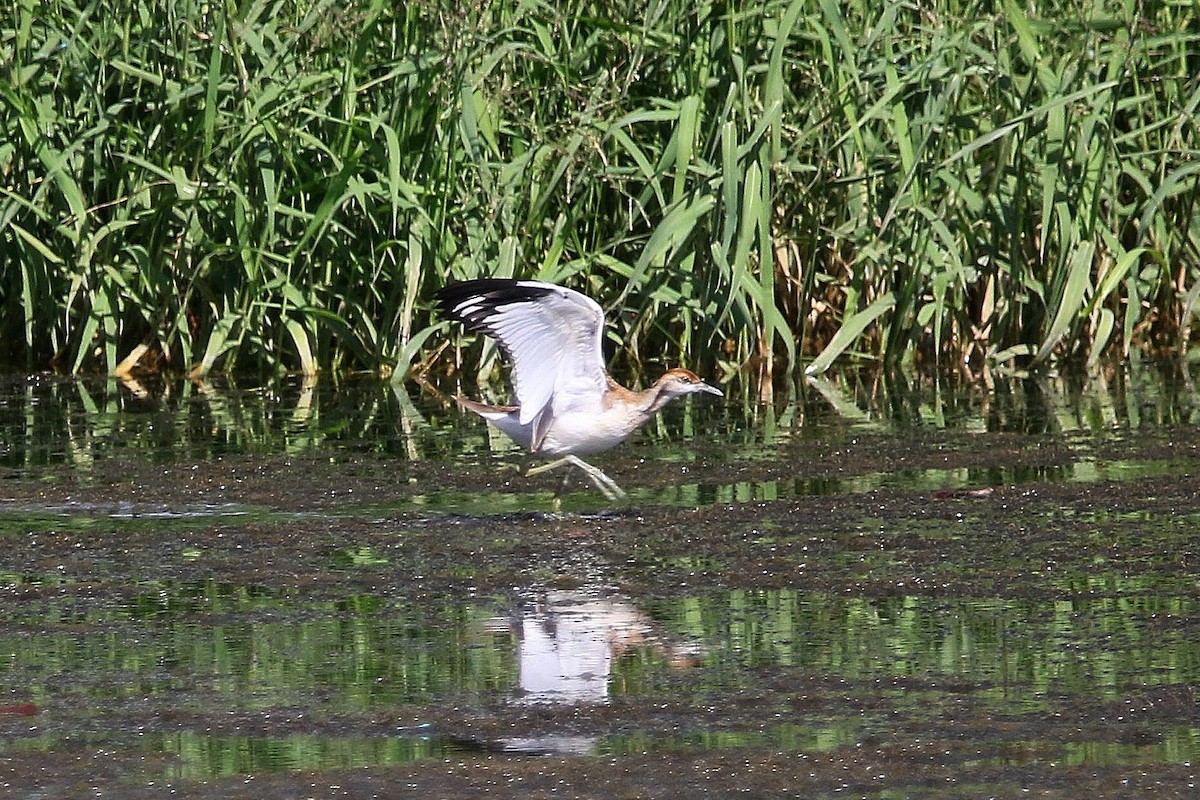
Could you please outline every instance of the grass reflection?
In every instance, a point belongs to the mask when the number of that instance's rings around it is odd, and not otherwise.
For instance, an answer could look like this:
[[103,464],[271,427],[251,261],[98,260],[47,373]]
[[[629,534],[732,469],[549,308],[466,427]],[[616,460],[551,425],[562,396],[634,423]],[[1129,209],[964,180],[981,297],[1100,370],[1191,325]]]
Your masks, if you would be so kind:
[[[313,691],[332,692],[331,702],[350,710],[417,703],[464,693],[505,693],[517,685],[516,641],[494,629],[496,608],[485,605],[407,612],[370,595],[355,595],[333,603],[303,603],[302,597],[251,587],[165,582],[134,594],[125,607],[84,606],[77,598],[55,599],[29,608],[26,618],[8,620],[0,641],[5,681],[52,704],[69,675],[68,693],[171,694],[181,682],[226,698],[231,707],[270,707]],[[1026,710],[1051,693],[1084,693],[1113,698],[1129,685],[1184,684],[1200,680],[1200,643],[1171,621],[1196,616],[1193,599],[1141,597],[1034,602],[1005,599],[853,598],[784,590],[733,591],[651,603],[648,612],[677,641],[698,642],[710,689],[753,680],[756,668],[788,667],[813,675],[855,681],[901,678],[966,680],[983,688],[1002,711]],[[659,691],[671,680],[667,654],[634,645],[613,662],[609,691],[615,695]]]
[[375,738],[299,735],[277,738],[233,736],[216,736],[187,732],[164,736],[162,750],[177,757],[178,762],[168,770],[169,779],[202,779],[271,771],[345,769],[401,763],[419,759],[441,757],[448,751],[444,741],[432,736],[411,736]]
[[[1117,703],[1131,688],[1200,682],[1200,642],[1172,622],[1197,613],[1193,598],[1134,597],[1036,601],[902,596],[870,599],[784,589],[725,591],[646,602],[644,621],[624,604],[601,610],[604,626],[619,622],[627,640],[615,654],[601,698],[638,697],[702,706],[758,690],[765,676],[788,675],[787,686],[806,697],[833,685],[839,698],[869,691],[893,714],[935,720],[963,697],[999,716],[1060,713],[1063,696]],[[401,605],[370,594],[347,594],[336,602],[308,601],[300,594],[210,582],[158,582],[138,588],[124,605],[88,606],[57,591],[78,589],[64,583],[0,629],[0,677],[53,717],[70,715],[67,706],[128,714],[147,706],[201,719],[230,712],[337,719],[371,710],[518,699],[520,640],[497,621],[512,610],[495,602]],[[342,768],[440,756],[448,745],[434,731],[403,731],[392,737],[348,738],[336,722],[332,732],[270,737],[208,734],[191,725],[165,735],[162,752],[178,756],[175,778],[209,777],[264,770]],[[599,752],[615,753],[670,748],[760,747],[814,749],[850,746],[866,721],[858,716],[788,718],[785,692],[776,722],[727,712],[726,728],[667,735],[646,733],[601,737]],[[1196,730],[1176,726],[1152,742],[1154,753],[1101,743],[1073,751],[1080,760],[1195,757],[1200,751]],[[698,653],[696,666],[680,674],[671,663],[683,642]]]
[[99,693],[131,697],[172,697],[182,685],[205,699],[235,708],[263,708],[292,702],[308,693],[321,692],[343,710],[419,702],[461,692],[492,692],[515,683],[515,667],[510,649],[491,645],[480,633],[488,616],[483,609],[450,607],[439,613],[407,613],[369,595],[350,596],[334,602],[305,603],[299,595],[215,583],[159,583],[151,590],[138,591],[124,606],[82,604],[78,598],[54,599],[29,607],[24,620],[10,620],[0,636],[5,682],[51,706],[69,697]]
[[942,599],[920,596],[875,599],[839,597],[787,589],[754,591],[739,590],[654,606],[651,615],[666,619],[676,632],[714,645],[707,660],[721,675],[738,674],[743,667],[790,666],[811,674],[851,680],[868,680],[904,677],[936,681],[952,678],[986,686],[998,709],[1010,712],[1037,706],[1048,693],[1095,693],[1114,698],[1125,686],[1152,683],[1186,684],[1200,679],[1200,644],[1182,627],[1176,630],[1153,623],[1164,618],[1185,618],[1198,612],[1192,599],[1139,598],[1033,602],[1008,599]]
[[[495,447],[490,430],[416,387],[368,380],[308,380],[284,378],[246,384],[230,377],[217,382],[164,381],[134,390],[118,382],[92,379],[61,379],[44,375],[0,381],[0,466],[30,468],[66,464],[87,469],[121,451],[135,451],[160,464],[236,455],[295,455],[336,447],[391,456],[405,460],[487,460]],[[1195,423],[1197,404],[1191,382],[1177,368],[1139,363],[1126,364],[1125,371],[1021,378],[997,376],[987,385],[961,385],[952,376],[898,374],[847,370],[788,386],[771,402],[759,402],[755,388],[731,386],[731,396],[744,401],[705,409],[682,405],[654,420],[642,436],[653,444],[718,440],[727,459],[760,459],[791,443],[803,443],[833,434],[936,429],[974,433],[1052,434],[1107,433]],[[773,486],[734,488],[735,499],[773,499]],[[663,462],[692,460],[690,448],[665,447],[656,457]]]

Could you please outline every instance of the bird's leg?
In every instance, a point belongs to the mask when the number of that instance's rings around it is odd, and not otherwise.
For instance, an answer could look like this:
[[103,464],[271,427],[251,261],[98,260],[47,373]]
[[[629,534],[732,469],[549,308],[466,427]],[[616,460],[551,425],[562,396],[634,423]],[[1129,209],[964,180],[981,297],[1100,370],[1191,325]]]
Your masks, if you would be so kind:
[[[567,459],[563,458],[531,468],[528,463],[527,457],[522,457],[523,469],[523,474],[527,476],[545,472],[567,463]],[[553,514],[559,513],[561,506],[561,496],[565,490],[570,477],[569,469],[564,476],[563,480],[553,496],[552,500],[551,509]]]
[[583,471],[609,500],[615,502],[626,498],[626,493],[608,476],[598,468],[572,455],[567,457],[572,463]]
[[529,469],[525,474],[533,475],[548,471],[563,465],[568,464],[575,466],[585,473],[597,488],[611,501],[615,501],[625,498],[626,494],[615,482],[599,469],[591,465],[574,455],[568,455],[554,461]]
[[564,471],[563,479],[556,490],[552,500],[552,512],[556,514],[561,511],[561,506],[562,496],[565,492],[568,484],[571,478],[571,473],[569,469]]

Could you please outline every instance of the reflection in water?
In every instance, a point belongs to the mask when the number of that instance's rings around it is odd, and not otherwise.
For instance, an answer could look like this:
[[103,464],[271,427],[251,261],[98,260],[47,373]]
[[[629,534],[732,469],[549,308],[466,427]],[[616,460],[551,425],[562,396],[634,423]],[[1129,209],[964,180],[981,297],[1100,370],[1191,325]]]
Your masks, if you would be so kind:
[[602,702],[608,698],[608,688],[614,653],[632,642],[642,640],[648,628],[643,617],[629,604],[576,592],[550,592],[534,607],[525,612],[515,621],[518,643],[519,686],[524,702]]
[[[57,378],[41,376],[0,378],[0,466],[27,467],[65,463],[85,468],[114,451],[136,450],[157,461],[195,460],[229,454],[297,454],[335,445],[413,460],[477,458],[493,449],[490,432],[415,386],[369,381],[346,382],[285,379],[246,387],[231,379],[219,383],[165,382],[135,390],[114,381]],[[678,446],[703,431],[701,445],[718,437],[733,459],[770,457],[790,440],[808,441],[871,431],[905,432],[924,428],[1033,435],[1126,430],[1195,423],[1200,402],[1185,369],[1134,364],[1123,370],[1026,378],[993,378],[985,385],[963,385],[952,378],[851,371],[806,379],[772,402],[760,403],[752,387],[723,408],[682,405],[652,423],[641,438],[662,449],[659,459],[689,459],[689,448]]]
[[[1200,616],[1197,599],[1158,599],[1151,586],[1131,582],[1129,600],[1095,599],[1030,601],[923,597],[868,599],[794,590],[726,591],[648,602],[640,610],[627,601],[593,592],[549,592],[517,617],[500,616],[496,604],[460,605],[447,598],[428,606],[399,608],[369,594],[336,604],[308,601],[301,595],[221,585],[161,582],[126,605],[82,603],[74,589],[18,575],[0,575],[0,582],[29,596],[22,615],[0,625],[0,689],[40,710],[36,718],[8,720],[5,749],[53,749],[88,732],[55,728],[67,705],[157,725],[157,715],[174,706],[221,720],[228,711],[313,720],[382,710],[516,699],[518,704],[605,704],[620,696],[684,706],[735,703],[721,710],[732,730],[681,734],[678,739],[569,730],[532,733],[517,731],[489,746],[527,753],[615,752],[681,746],[839,747],[896,714],[920,717],[956,708],[966,686],[981,710],[1000,716],[1058,713],[1057,698],[1080,695],[1118,704],[1130,687],[1187,686],[1200,682],[1200,644],[1185,627],[1163,629],[1159,621]],[[454,745],[433,725],[393,728],[369,748],[359,746],[353,724],[340,733],[291,735],[280,739],[199,732],[211,723],[163,737],[161,747],[182,761],[175,773],[194,777],[287,768],[315,769],[439,756]],[[748,690],[756,696],[763,672],[792,675],[793,691],[819,696],[824,685],[841,698],[856,685],[878,687],[879,721],[866,713],[843,719],[776,714],[770,727],[739,715],[735,699]],[[1200,731],[1167,726],[1143,758],[1200,759]],[[95,635],[109,629],[126,631],[121,637]],[[671,647],[665,642],[696,642],[697,646]],[[140,733],[137,747],[151,746]]]
[[[1090,371],[1075,370],[1032,376],[987,375],[985,380],[969,384],[956,375],[907,375],[901,371],[872,370],[809,378],[805,387],[839,418],[894,431],[923,427],[996,433],[1002,432],[1032,435],[1121,428],[1135,430],[1150,427],[1196,423],[1200,408],[1195,388],[1185,362],[1147,362],[1135,356],[1120,367]],[[811,398],[800,402],[807,421],[820,414]]]
[[[599,703],[607,700],[614,659],[634,645],[652,643],[656,649],[666,652],[655,635],[651,621],[629,602],[610,597],[603,597],[594,591],[547,591],[539,600],[515,618],[497,618],[491,625],[492,630],[511,629],[516,633],[520,700],[530,703]],[[690,658],[682,648],[675,648],[670,655],[672,664],[679,667],[688,664]]]
[[[1075,375],[993,380],[990,385],[959,386],[946,379],[854,372],[808,380],[774,402],[670,407],[633,443],[610,456],[632,470],[639,460],[656,465],[661,474],[631,486],[636,504],[705,505],[779,500],[898,487],[934,490],[1037,482],[1124,480],[1169,475],[1180,468],[1177,460],[1131,461],[1101,453],[1102,445],[1151,427],[1187,424],[1197,420],[1195,391],[1184,371],[1143,369],[1098,374],[1086,382]],[[194,464],[236,455],[249,460],[328,452],[388,462],[393,475],[401,462],[452,463],[473,467],[480,481],[460,490],[433,480],[421,483],[421,494],[396,494],[395,505],[404,509],[487,514],[545,509],[550,499],[518,479],[513,451],[504,449],[496,465],[491,430],[412,387],[371,381],[339,383],[281,379],[264,385],[166,383],[132,392],[119,383],[39,377],[0,379],[0,467],[27,471],[69,464],[73,481],[108,480],[105,462],[129,458],[164,464]],[[960,452],[985,446],[955,433],[1011,435],[998,445],[1014,452],[1049,445],[1055,453],[1028,463],[1020,457],[941,469],[935,460],[907,467],[900,458],[871,460],[875,444],[911,451],[903,437],[929,437],[935,430],[945,441],[922,441],[925,451],[941,447]],[[602,498],[586,490],[563,500],[566,510],[591,511],[604,507]],[[842,457],[813,463],[813,448]]]
[[[1150,570],[1132,576],[1105,562],[1105,546],[1085,568],[1052,572],[1045,581],[1049,597],[903,595],[882,597],[807,590],[802,575],[790,587],[753,590],[689,583],[688,596],[640,597],[620,562],[596,566],[585,580],[621,586],[628,598],[591,591],[548,591],[512,616],[513,596],[455,595],[435,583],[382,582],[380,567],[420,574],[420,556],[381,540],[342,539],[328,548],[326,572],[310,562],[278,587],[255,571],[255,558],[283,558],[305,526],[337,526],[334,513],[289,514],[285,490],[278,510],[226,504],[224,496],[159,505],[151,496],[93,503],[83,489],[69,499],[0,501],[0,542],[67,541],[49,557],[35,545],[0,568],[0,700],[37,707],[37,716],[0,719],[0,748],[65,752],[85,744],[171,756],[167,775],[197,778],[283,769],[323,769],[446,757],[457,744],[437,728],[447,709],[462,714],[595,718],[651,708],[682,709],[691,727],[639,730],[637,720],[602,728],[560,725],[550,732],[513,729],[497,746],[521,752],[614,753],[676,747],[840,748],[890,727],[895,719],[933,720],[969,705],[983,717],[1053,719],[1078,697],[1128,713],[1124,703],[1195,703],[1190,688],[1200,684],[1200,597]],[[1102,480],[1171,473],[1175,464],[1104,461],[1088,449],[1099,433],[1195,422],[1195,398],[1189,381],[1144,372],[1101,375],[1091,384],[1068,378],[998,380],[987,388],[847,375],[801,387],[776,404],[670,409],[623,458],[681,462],[699,457],[726,469],[726,482],[682,482],[634,495],[637,502],[702,506],[901,486],[913,491],[1027,481]],[[132,393],[113,384],[36,378],[0,384],[0,468],[27,481],[65,464],[71,477],[105,476],[101,462],[120,455],[156,463],[197,462],[235,453],[249,460],[326,449],[377,455],[388,468],[403,460],[477,464],[491,453],[484,425],[457,430],[457,413],[381,384],[338,385],[279,382],[266,387],[170,385]],[[866,432],[905,451],[897,432],[928,431],[1014,432],[1017,449],[1052,432],[1067,455],[1062,461],[975,466],[799,475],[792,469],[817,441],[849,450]],[[1145,743],[1116,742],[1087,731],[1066,749],[1070,763],[1157,763],[1200,759],[1200,732],[1159,715]],[[1180,515],[1146,542],[1147,558],[1193,558],[1195,521]],[[480,491],[472,498],[430,494],[402,502],[439,511],[467,502],[494,516],[507,495]],[[730,531],[741,558],[771,558],[771,541],[793,531]],[[234,527],[247,545],[246,562],[215,558],[208,545]],[[133,531],[165,544],[168,567],[122,543]],[[346,503],[335,514],[392,527],[396,518]],[[896,556],[883,550],[812,554],[862,563]],[[741,480],[739,463],[780,463],[761,480]],[[704,575],[706,553],[688,552],[687,574]],[[655,546],[632,539],[596,545],[612,551]],[[546,580],[536,547],[530,550],[531,580]],[[405,517],[433,527],[445,520],[434,513]],[[857,694],[871,696],[845,713],[837,704]],[[231,718],[255,720],[260,726],[246,733]],[[1014,762],[1040,757],[1013,745]],[[390,721],[365,734],[360,727],[378,718]],[[737,703],[748,696],[760,704],[743,713]],[[464,562],[463,575],[488,565]],[[480,543],[481,562],[496,542]]]
[[33,467],[66,464],[88,469],[106,457],[133,451],[156,463],[203,460],[228,455],[294,455],[337,444],[415,460],[446,455],[451,439],[435,429],[448,417],[436,405],[419,412],[403,386],[373,381],[352,383],[316,382],[298,378],[245,387],[230,379],[220,383],[167,382],[133,391],[123,383],[84,378],[72,379],[38,376],[0,378],[0,466]]

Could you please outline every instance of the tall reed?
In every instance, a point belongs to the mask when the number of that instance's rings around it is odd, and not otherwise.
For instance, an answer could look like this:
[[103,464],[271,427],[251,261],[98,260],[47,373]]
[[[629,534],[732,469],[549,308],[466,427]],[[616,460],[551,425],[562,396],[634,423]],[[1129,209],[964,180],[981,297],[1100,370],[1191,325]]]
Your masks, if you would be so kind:
[[1197,110],[1200,105],[1200,18],[1193,4],[1024,4],[985,2],[841,4],[820,0],[768,0],[758,3],[654,1],[402,3],[318,0],[155,4],[141,0],[21,0],[0,25],[0,304],[0,357],[30,369],[52,364],[63,370],[405,370],[433,358],[429,294],[448,279],[512,274],[561,282],[592,292],[610,311],[617,364],[633,371],[658,358],[767,373],[805,364],[814,373],[852,354],[898,364],[1021,365],[1147,348],[1161,353],[1186,350],[1200,289]]

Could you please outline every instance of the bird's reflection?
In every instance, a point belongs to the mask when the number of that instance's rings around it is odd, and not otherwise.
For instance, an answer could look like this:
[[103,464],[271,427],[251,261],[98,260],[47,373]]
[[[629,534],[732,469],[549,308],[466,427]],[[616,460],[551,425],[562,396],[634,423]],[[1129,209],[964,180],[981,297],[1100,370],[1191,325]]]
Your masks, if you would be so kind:
[[505,628],[517,634],[519,667],[518,700],[528,703],[603,703],[608,700],[613,663],[628,647],[643,644],[664,650],[673,666],[688,666],[696,657],[688,647],[666,645],[648,617],[629,602],[594,591],[580,590],[555,590],[543,593],[538,600],[514,617],[492,621],[496,629]]
[[527,702],[593,703],[608,700],[609,682],[614,656],[630,645],[642,642],[649,632],[649,625],[644,615],[628,603],[571,592],[554,592],[547,595],[542,603],[524,613],[516,622],[518,638],[519,686],[522,697]]

